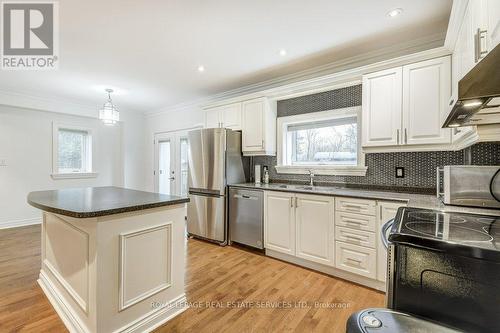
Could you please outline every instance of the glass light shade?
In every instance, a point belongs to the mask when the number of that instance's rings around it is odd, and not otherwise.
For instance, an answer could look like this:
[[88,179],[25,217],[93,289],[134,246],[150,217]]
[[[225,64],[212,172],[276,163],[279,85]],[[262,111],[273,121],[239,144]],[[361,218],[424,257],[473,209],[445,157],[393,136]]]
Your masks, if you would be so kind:
[[101,110],[99,110],[99,119],[102,120],[105,125],[112,125],[116,124],[119,120],[119,112],[117,108],[113,105],[111,101],[107,101],[103,106]]

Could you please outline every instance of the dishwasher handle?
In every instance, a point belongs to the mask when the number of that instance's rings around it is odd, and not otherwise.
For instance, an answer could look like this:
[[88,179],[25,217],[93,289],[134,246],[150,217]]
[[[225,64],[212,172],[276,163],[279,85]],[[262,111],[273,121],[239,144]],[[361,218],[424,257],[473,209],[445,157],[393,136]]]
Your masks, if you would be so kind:
[[252,196],[240,194],[236,194],[232,197],[239,199],[257,200],[260,198]]

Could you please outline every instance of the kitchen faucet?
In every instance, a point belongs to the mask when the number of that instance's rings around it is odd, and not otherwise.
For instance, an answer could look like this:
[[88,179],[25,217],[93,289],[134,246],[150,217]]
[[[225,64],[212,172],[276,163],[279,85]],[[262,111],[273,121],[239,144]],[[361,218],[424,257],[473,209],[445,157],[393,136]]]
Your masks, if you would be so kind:
[[314,176],[315,176],[312,170],[308,170],[309,172],[310,182],[310,186],[314,186]]

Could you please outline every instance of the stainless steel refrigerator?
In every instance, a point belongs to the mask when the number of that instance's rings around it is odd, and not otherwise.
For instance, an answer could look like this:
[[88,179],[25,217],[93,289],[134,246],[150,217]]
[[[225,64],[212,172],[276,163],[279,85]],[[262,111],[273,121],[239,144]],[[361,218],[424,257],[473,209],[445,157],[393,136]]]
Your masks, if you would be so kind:
[[187,220],[187,230],[189,235],[213,241],[223,245],[227,244],[227,211],[226,184],[245,182],[244,160],[241,150],[241,132],[220,128],[210,128],[191,131],[188,133],[189,149],[189,174],[188,179],[190,201],[188,205]]

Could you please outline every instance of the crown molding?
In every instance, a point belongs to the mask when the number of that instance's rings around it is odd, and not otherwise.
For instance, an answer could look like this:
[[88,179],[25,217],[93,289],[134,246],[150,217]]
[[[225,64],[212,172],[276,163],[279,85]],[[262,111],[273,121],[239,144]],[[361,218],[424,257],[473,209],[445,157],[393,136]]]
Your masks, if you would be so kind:
[[375,71],[387,64],[397,66],[405,62],[418,61],[450,54],[449,50],[442,47],[445,37],[443,33],[439,33],[422,38],[412,40],[389,47],[369,52],[294,73],[216,94],[198,100],[181,103],[145,113],[147,117],[155,116],[197,107],[201,108],[210,107],[242,100],[266,96],[271,98],[280,99],[290,96],[297,96],[308,93],[325,91],[348,82],[355,82],[360,79],[360,76],[371,68]]
[[444,47],[451,51],[453,51],[455,47],[456,42],[458,38],[459,32],[468,4],[469,0],[454,0],[452,6],[445,40]]
[[[57,113],[76,116],[92,118],[98,118],[98,106],[85,103],[80,101],[65,99],[50,98],[39,96],[34,94],[20,93],[22,92],[0,90],[0,105],[22,108],[41,111]],[[123,109],[119,112],[127,113],[132,111]],[[144,115],[141,111],[140,115]]]

